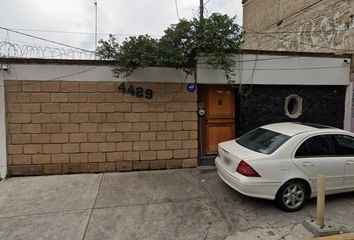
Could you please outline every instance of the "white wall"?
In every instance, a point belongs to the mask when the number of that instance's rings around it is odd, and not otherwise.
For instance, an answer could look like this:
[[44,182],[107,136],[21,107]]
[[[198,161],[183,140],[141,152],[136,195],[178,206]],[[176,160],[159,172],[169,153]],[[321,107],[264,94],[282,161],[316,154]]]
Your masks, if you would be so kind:
[[350,82],[350,84],[347,88],[346,90],[345,107],[344,127],[344,130],[351,131],[353,132],[354,130],[352,127],[353,123],[352,111],[353,111],[352,105],[353,103],[352,98],[353,100],[353,82]]
[[50,81],[62,80],[67,81],[124,81],[147,82],[169,82],[171,83],[194,82],[194,76],[189,75],[186,79],[186,74],[182,71],[177,70],[173,68],[159,68],[155,67],[140,69],[134,72],[133,75],[125,79],[119,78],[114,78],[110,66],[69,65],[43,64],[8,64],[9,70],[3,74],[0,74],[0,80],[27,80]]
[[[283,56],[269,55],[242,54],[234,56],[237,61],[233,78],[236,84],[266,84],[289,85],[349,85],[350,73],[350,59],[341,58],[317,57]],[[57,64],[8,64],[9,70],[5,74],[0,74],[0,80],[35,80],[46,81],[50,80],[79,81],[125,81],[148,82],[164,82],[179,83],[184,82],[188,83],[194,81],[194,76],[186,76],[184,72],[173,68],[159,68],[155,67],[140,69],[134,72],[134,74],[126,79],[121,79],[113,78],[110,66],[71,65]],[[213,70],[207,64],[198,64],[197,69],[197,83],[204,84],[228,84],[222,72]]]
[[[5,104],[4,85],[4,81],[0,79],[0,178],[5,178],[7,173],[7,154],[6,135],[5,108]],[[3,75],[5,74],[0,71],[0,76],[5,76]]]
[[[342,58],[317,57],[284,56],[266,55],[245,54],[241,55],[236,55],[235,58],[237,62],[236,65],[233,78],[236,84],[265,84],[288,85],[349,85],[350,79],[350,59]],[[226,84],[227,82],[222,72],[213,70],[205,64],[199,64],[197,68],[197,83],[204,84]]]

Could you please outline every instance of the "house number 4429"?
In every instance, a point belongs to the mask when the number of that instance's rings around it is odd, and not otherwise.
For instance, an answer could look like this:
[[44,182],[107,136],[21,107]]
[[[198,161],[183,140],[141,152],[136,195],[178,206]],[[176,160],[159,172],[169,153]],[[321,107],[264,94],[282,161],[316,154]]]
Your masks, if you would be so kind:
[[153,93],[152,89],[145,89],[141,87],[136,87],[136,89],[133,85],[129,85],[128,89],[123,82],[122,82],[118,88],[118,92],[124,93],[126,94],[130,94],[139,98],[145,97],[147,99],[152,99],[153,95]]

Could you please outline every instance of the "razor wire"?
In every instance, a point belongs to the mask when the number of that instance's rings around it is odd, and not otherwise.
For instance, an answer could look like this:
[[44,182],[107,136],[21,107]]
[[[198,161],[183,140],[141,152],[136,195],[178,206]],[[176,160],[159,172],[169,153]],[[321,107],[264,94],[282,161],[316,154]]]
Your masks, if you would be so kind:
[[94,52],[80,51],[79,49],[67,48],[54,48],[46,46],[30,45],[26,44],[22,45],[20,44],[7,41],[0,41],[0,57],[13,58],[32,58],[55,59],[94,59],[95,57]]

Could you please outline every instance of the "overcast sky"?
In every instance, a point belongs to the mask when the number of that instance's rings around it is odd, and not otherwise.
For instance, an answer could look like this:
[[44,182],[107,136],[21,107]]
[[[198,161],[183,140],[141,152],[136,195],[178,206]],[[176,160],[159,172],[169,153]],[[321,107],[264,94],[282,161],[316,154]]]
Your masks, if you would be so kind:
[[[92,0],[0,0],[0,26],[13,29],[18,31],[85,49],[94,50],[95,8]],[[178,22],[175,0],[98,0],[98,39],[107,39],[109,33],[117,34],[117,39],[122,40],[129,35],[147,34],[157,37],[161,36],[164,30],[170,25]],[[204,0],[206,9],[206,17],[213,12],[218,12],[233,16],[237,15],[239,25],[242,21],[242,9],[241,0]],[[61,47],[50,43],[33,39],[28,37],[24,37],[15,33],[5,31],[0,29],[0,42],[7,40],[21,45],[26,44],[31,44],[54,47]],[[178,8],[179,17],[190,19],[198,15],[199,0],[176,0]],[[63,33],[65,32],[77,32],[75,33]]]

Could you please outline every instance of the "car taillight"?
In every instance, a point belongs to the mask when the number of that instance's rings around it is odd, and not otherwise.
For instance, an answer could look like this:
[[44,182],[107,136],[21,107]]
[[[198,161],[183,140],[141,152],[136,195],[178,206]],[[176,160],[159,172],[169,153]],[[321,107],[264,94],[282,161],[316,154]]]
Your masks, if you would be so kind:
[[244,161],[241,161],[238,166],[236,170],[239,173],[245,176],[250,177],[260,177],[260,176],[249,164]]

